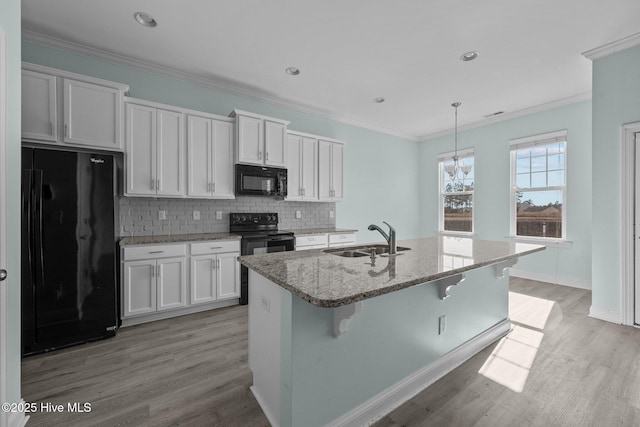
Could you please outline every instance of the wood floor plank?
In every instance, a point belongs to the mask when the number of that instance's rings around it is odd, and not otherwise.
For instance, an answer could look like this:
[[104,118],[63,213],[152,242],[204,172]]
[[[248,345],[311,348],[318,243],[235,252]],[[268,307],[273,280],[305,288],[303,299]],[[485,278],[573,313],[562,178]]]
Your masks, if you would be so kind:
[[[592,294],[588,291],[514,278],[510,278],[511,307],[514,330],[506,339],[514,341],[494,343],[453,371],[377,422],[375,426],[487,426],[640,426],[640,330],[609,323],[588,317]],[[203,426],[238,426],[261,427],[270,425],[249,389],[253,379],[247,365],[247,306],[236,306],[124,328],[113,338],[22,359],[22,394],[27,402],[92,402],[92,413],[32,414],[29,426]],[[524,383],[520,392],[511,389],[513,378],[492,378],[480,373],[487,362],[499,357],[513,358],[507,363],[522,364]]]

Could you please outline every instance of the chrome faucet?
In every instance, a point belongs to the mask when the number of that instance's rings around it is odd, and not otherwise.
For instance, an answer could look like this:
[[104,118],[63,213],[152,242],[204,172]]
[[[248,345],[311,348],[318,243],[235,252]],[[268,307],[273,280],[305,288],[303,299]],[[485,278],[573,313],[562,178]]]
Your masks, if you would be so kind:
[[382,234],[382,235],[388,243],[389,249],[389,254],[392,255],[396,254],[397,250],[396,243],[396,232],[394,228],[389,224],[387,222],[383,221],[389,228],[389,234],[385,233],[381,228],[374,224],[369,225],[368,230],[376,230]]

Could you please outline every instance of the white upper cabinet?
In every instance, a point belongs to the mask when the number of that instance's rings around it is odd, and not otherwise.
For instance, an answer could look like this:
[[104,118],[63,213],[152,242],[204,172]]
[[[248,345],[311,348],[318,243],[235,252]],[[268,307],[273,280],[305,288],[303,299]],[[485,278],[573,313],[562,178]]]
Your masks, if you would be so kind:
[[216,119],[203,116],[187,115],[188,187],[187,196],[197,198],[210,198],[231,199],[235,198],[234,191],[233,152],[233,121],[229,119]]
[[319,170],[319,200],[324,201],[341,201],[344,197],[344,186],[343,182],[344,166],[344,145],[339,142],[320,139],[318,142]]
[[304,200],[309,201],[318,200],[318,143],[316,138],[295,133],[289,133],[287,136],[287,168],[288,172],[287,176],[288,182],[287,200]]
[[65,78],[63,82],[64,92],[64,118],[63,139],[65,143],[111,150],[122,150],[121,126],[122,106],[122,92],[117,89]]
[[268,117],[236,110],[230,115],[236,118],[236,140],[237,150],[236,163],[277,167],[286,167],[286,146],[287,142],[286,133],[288,122],[283,120]]
[[161,108],[156,108],[158,104],[148,105],[143,101],[130,99],[126,104],[126,148],[125,152],[126,166],[126,183],[125,196],[144,196],[185,197],[185,156],[183,118],[182,113]]
[[57,139],[57,111],[56,107],[57,99],[57,79],[55,76],[27,70],[22,70],[22,137],[25,139],[32,139],[55,142]]
[[128,91],[128,86],[103,80],[32,64],[24,63],[22,74],[22,107],[23,139],[38,142],[69,146],[77,146],[115,151],[123,151],[122,110],[124,94]]

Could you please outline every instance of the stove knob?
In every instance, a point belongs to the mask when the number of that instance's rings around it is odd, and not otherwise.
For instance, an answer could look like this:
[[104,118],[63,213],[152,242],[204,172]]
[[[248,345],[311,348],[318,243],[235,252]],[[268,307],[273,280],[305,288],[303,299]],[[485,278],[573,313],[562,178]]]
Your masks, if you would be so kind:
[[243,215],[239,218],[241,221],[242,222],[246,222],[246,217],[247,216]]

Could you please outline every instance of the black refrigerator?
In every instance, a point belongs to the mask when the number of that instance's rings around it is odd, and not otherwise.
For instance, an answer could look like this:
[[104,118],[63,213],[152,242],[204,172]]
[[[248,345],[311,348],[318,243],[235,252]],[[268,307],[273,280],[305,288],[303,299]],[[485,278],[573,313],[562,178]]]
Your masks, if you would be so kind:
[[22,352],[24,356],[115,335],[118,323],[116,265],[115,170],[114,158],[111,154],[67,151],[33,148],[22,148],[22,307]]

